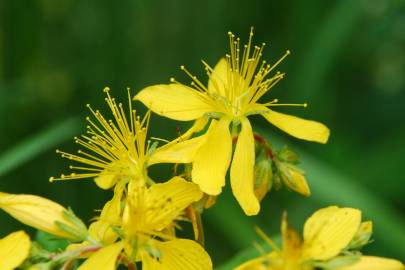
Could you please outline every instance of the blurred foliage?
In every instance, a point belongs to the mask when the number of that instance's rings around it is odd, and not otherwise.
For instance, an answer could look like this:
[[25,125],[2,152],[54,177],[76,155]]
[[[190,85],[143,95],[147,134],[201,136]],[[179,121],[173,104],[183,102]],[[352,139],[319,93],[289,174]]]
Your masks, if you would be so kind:
[[[207,247],[217,266],[257,239],[253,226],[257,224],[270,234],[278,234],[282,209],[288,210],[291,222],[298,228],[315,209],[332,203],[363,208],[366,218],[375,220],[375,241],[366,252],[405,260],[402,246],[404,242],[405,180],[403,169],[405,142],[405,0],[279,1],[190,1],[122,0],[117,5],[114,1],[42,0],[27,1],[15,0],[2,0],[0,7],[0,190],[6,192],[31,193],[46,196],[72,208],[87,221],[112,193],[96,188],[92,181],[85,181],[48,183],[49,176],[63,172],[67,166],[54,152],[55,146],[69,150],[75,149],[71,137],[84,130],[85,123],[74,118],[86,114],[85,103],[104,108],[101,90],[110,85],[115,96],[124,98],[126,86],[136,91],[147,85],[167,82],[171,75],[184,82],[188,80],[177,68],[183,64],[201,78],[205,78],[200,58],[213,65],[227,50],[227,31],[232,30],[246,39],[250,25],[255,27],[255,41],[269,43],[263,57],[272,62],[289,49],[294,53],[280,66],[288,75],[268,96],[285,101],[310,103],[308,109],[287,109],[289,113],[319,120],[327,124],[332,130],[331,140],[325,146],[295,140],[269,126],[262,119],[255,119],[272,141],[282,137],[289,146],[300,153],[314,195],[308,199],[287,191],[271,192],[264,201],[261,214],[252,218],[245,218],[227,189],[214,209],[206,212]],[[174,138],[178,126],[185,130],[184,125],[154,115],[150,134],[161,137]],[[0,212],[0,236],[22,227],[19,223]]]

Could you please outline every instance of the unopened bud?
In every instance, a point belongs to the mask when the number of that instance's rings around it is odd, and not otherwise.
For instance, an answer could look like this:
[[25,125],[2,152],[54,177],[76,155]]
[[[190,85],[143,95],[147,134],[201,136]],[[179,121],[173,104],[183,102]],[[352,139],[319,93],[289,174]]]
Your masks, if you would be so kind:
[[255,164],[254,171],[255,182],[254,186],[254,190],[256,197],[260,202],[271,189],[273,181],[272,181],[273,176],[271,164],[268,160],[264,159]]
[[30,270],[49,270],[53,269],[53,262],[50,261],[50,262],[39,263],[34,265],[30,266],[31,267],[27,269]]
[[349,250],[357,249],[361,249],[362,247],[370,242],[370,240],[372,233],[372,221],[364,221],[366,222],[362,222],[357,232],[349,244],[348,247]]
[[54,235],[74,241],[82,241],[83,237],[87,236],[87,231],[86,227],[81,220],[76,217],[69,209],[69,211],[62,206],[48,199],[33,195],[19,195],[4,193],[0,193],[0,208],[19,221],[27,225]]
[[282,163],[278,166],[280,177],[284,185],[288,188],[305,196],[310,196],[310,190],[307,183],[306,179],[304,175],[304,172],[293,165],[286,163]]
[[293,164],[297,164],[299,160],[299,158],[297,154],[291,150],[286,146],[284,146],[278,153],[278,159],[285,162]]

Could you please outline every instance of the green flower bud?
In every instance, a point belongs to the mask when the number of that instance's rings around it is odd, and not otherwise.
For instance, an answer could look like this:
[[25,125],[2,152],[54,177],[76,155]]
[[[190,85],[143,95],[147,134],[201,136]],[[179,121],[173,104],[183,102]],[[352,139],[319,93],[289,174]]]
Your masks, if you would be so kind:
[[297,154],[291,150],[286,146],[284,146],[278,153],[277,155],[279,160],[289,163],[293,164],[297,164],[299,162],[299,158]]
[[305,196],[310,196],[310,190],[305,177],[304,175],[304,171],[303,171],[299,169],[295,166],[288,163],[283,162],[279,162],[278,165],[279,174],[282,181],[284,185],[288,188]]
[[358,250],[362,248],[362,247],[370,242],[370,240],[372,233],[372,222],[370,221],[364,221],[366,222],[362,222],[356,234],[352,240],[349,244],[347,248],[349,250]]
[[270,190],[271,190],[273,181],[272,180],[273,176],[271,163],[266,159],[263,159],[255,164],[254,171],[255,182],[254,189],[255,194],[259,201],[261,201]]

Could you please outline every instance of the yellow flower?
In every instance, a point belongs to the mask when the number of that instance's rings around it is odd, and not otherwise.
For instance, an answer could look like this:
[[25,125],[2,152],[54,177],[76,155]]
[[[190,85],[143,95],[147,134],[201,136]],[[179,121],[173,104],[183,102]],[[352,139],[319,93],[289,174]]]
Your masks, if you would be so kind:
[[90,256],[77,270],[95,270],[93,269],[102,270],[116,270],[116,263],[117,259],[123,248],[123,242],[119,242],[114,244],[102,248]]
[[24,260],[28,257],[30,251],[31,243],[28,235],[23,231],[18,231],[8,235],[0,240],[0,269],[5,270],[11,270],[15,269],[22,264]]
[[[137,191],[138,196],[129,197],[127,204],[124,210],[123,225],[123,231],[127,234],[129,241],[127,249],[131,257],[135,258],[139,257],[146,269],[171,269],[176,270],[185,269],[212,269],[211,261],[208,255],[200,245],[194,241],[186,239],[178,239],[174,237],[172,232],[166,232],[165,229],[170,228],[171,224],[180,218],[185,208],[192,203],[201,199],[202,194],[197,185],[188,182],[179,177],[175,177],[168,182],[161,184],[156,184],[147,189],[141,189]],[[158,236],[162,241],[158,240]]]
[[148,166],[158,163],[186,163],[190,162],[195,150],[195,146],[198,141],[194,140],[190,143],[177,144],[178,141],[174,141],[161,147],[157,148],[157,143],[152,143],[147,140],[147,133],[150,115],[149,113],[142,119],[136,115],[136,111],[132,107],[132,103],[130,94],[128,89],[129,120],[127,118],[123,103],[117,103],[115,99],[110,96],[108,87],[103,90],[107,96],[106,101],[113,116],[113,120],[109,120],[102,115],[100,111],[92,109],[91,105],[87,105],[95,119],[88,117],[86,119],[88,123],[86,135],[82,135],[81,138],[75,138],[75,142],[87,150],[79,150],[77,155],[56,150],[62,157],[83,164],[82,166],[70,165],[70,169],[79,171],[81,173],[71,173],[67,175],[62,174],[59,178],[51,177],[49,181],[88,178],[95,178],[95,182],[100,188],[107,189],[112,187],[120,181],[128,184],[132,180],[144,185],[149,180],[146,170]]
[[155,184],[150,187],[142,186],[135,186],[136,190],[127,197],[123,213],[122,224],[116,224],[117,231],[121,231],[121,240],[115,243],[110,243],[89,257],[78,270],[96,269],[109,270],[115,269],[115,264],[120,253],[131,262],[142,262],[142,269],[167,270],[208,270],[213,268],[209,256],[197,242],[186,239],[177,239],[171,230],[172,225],[176,220],[181,219],[185,208],[202,198],[202,194],[197,185],[186,181],[179,177],[175,177],[164,184]]
[[[322,143],[326,143],[329,136],[329,129],[322,124],[314,121],[306,120],[274,111],[269,108],[279,106],[306,106],[306,104],[280,104],[277,99],[269,102],[259,103],[259,99],[283,78],[284,74],[277,72],[272,76],[268,77],[289,53],[289,51],[275,63],[271,65],[261,60],[262,53],[264,46],[252,46],[253,31],[251,31],[248,44],[240,48],[240,40],[233,34],[229,32],[230,46],[230,54],[220,61],[213,69],[204,62],[209,78],[208,87],[204,86],[200,81],[182,66],[181,68],[193,79],[192,87],[185,86],[172,79],[172,83],[167,85],[163,84],[147,87],[134,96],[155,113],[177,120],[183,121],[196,120],[204,123],[202,119],[213,118],[206,135],[200,137],[203,142],[196,153],[193,161],[192,178],[206,194],[218,195],[225,184],[225,176],[231,161],[232,151],[232,136],[238,137],[230,172],[232,190],[239,203],[247,215],[253,215],[258,213],[260,209],[260,204],[254,193],[254,141],[252,128],[247,116],[259,114],[272,124],[296,138]],[[232,135],[228,128],[232,124]],[[194,125],[192,132],[198,130]]]
[[105,245],[114,243],[118,239],[118,235],[112,228],[113,226],[117,226],[121,225],[122,209],[123,190],[125,187],[121,184],[117,184],[114,190],[114,194],[113,198],[104,205],[99,217],[98,217],[96,221],[92,223],[89,227],[89,235],[95,240]]
[[4,193],[0,192],[0,208],[19,221],[27,225],[54,235],[74,241],[82,241],[87,235],[87,231],[85,225],[69,211],[59,204],[47,199],[38,196],[21,194],[20,195]]
[[284,215],[281,228],[283,244],[283,248],[279,249],[271,240],[259,230],[259,232],[262,236],[272,246],[273,251],[258,258],[249,261],[239,266],[234,270],[308,270],[323,269],[346,270],[401,270],[405,269],[403,264],[396,260],[376,257],[362,256],[361,257],[357,249],[352,249],[354,242],[358,243],[360,238],[363,246],[368,241],[371,231],[371,221],[361,222],[361,211],[351,208],[341,208],[333,206],[317,210],[306,222],[304,226],[303,238],[292,228],[287,224],[286,215]]

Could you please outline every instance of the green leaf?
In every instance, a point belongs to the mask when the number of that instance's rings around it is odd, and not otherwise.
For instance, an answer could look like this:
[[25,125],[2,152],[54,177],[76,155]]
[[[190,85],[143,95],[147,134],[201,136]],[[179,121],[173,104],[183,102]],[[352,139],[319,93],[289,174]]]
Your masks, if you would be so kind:
[[2,153],[0,156],[0,176],[3,175],[29,161],[43,152],[54,147],[61,142],[71,137],[78,132],[79,126],[79,118],[69,118],[42,131],[26,139]]
[[[262,255],[258,249],[254,246],[251,243],[251,245],[247,247],[243,250],[241,251],[229,261],[219,267],[216,268],[216,270],[231,270],[238,266],[239,265],[249,260],[249,259],[256,258]],[[259,241],[259,244],[263,251],[267,252],[271,252],[271,248],[268,244],[263,241]],[[276,237],[272,237],[272,240],[276,242],[276,244],[280,246],[281,241],[281,237],[279,236],[274,236]]]

